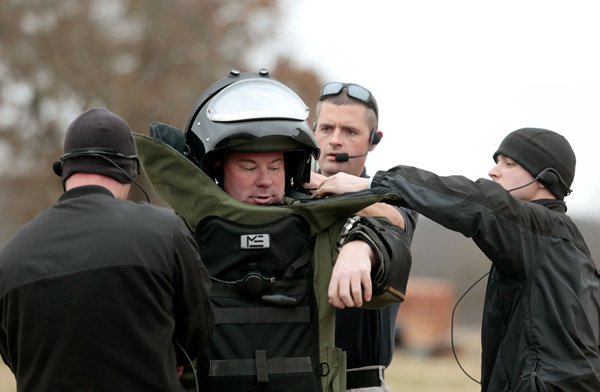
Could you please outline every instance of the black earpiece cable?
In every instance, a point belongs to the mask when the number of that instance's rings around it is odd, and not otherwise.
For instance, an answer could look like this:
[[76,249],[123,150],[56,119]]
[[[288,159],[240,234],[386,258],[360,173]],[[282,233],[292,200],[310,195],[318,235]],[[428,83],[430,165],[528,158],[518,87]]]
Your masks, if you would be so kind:
[[192,360],[180,343],[175,340],[174,341],[175,345],[179,348],[182,353],[183,353],[191,367],[193,373],[196,391],[196,392],[200,392],[199,384],[198,382],[196,370]]
[[481,382],[472,377],[463,367],[460,362],[457,355],[454,344],[454,320],[455,312],[458,306],[458,305],[468,292],[484,278],[490,273],[486,271],[486,273],[474,282],[461,296],[457,301],[453,309],[451,319],[451,345],[453,354],[456,361],[458,365],[465,375],[478,384],[481,384]]
[[144,188],[131,176],[122,168],[112,160],[106,156],[101,154],[90,154],[87,156],[99,157],[106,160],[118,169],[129,178],[132,182],[138,186],[138,187],[143,193],[145,197],[147,202],[150,203],[150,200],[148,195]]

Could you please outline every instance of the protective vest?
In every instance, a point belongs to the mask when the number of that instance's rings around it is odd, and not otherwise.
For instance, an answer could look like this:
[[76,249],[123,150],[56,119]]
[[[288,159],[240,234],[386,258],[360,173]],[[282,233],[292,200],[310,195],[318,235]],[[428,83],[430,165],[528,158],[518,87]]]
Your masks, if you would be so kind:
[[[194,232],[199,242],[203,261],[209,271],[213,285],[211,296],[215,313],[215,332],[209,346],[198,359],[198,372],[203,386],[210,385],[210,391],[236,390],[261,391],[270,390],[303,391],[345,391],[345,354],[334,346],[334,308],[328,304],[327,290],[336,254],[336,242],[347,218],[368,205],[384,200],[398,200],[395,194],[382,192],[378,189],[322,199],[295,200],[283,206],[253,206],[234,200],[187,158],[162,141],[143,135],[135,134],[138,151],[144,171],[158,195],[180,215]],[[401,300],[384,292],[369,303],[369,307],[379,307]]]

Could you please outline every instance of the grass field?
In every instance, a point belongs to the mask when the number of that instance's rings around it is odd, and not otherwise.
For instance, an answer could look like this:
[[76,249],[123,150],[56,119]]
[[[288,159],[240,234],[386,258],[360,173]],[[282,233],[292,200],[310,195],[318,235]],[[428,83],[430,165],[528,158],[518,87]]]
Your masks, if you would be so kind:
[[[428,356],[405,349],[396,350],[393,361],[386,371],[386,384],[391,388],[392,392],[476,392],[480,391],[480,385],[465,375],[458,365],[450,348],[434,356]],[[463,368],[476,380],[480,380],[480,361],[481,353],[479,335],[479,331],[462,331],[456,333],[455,340],[457,355]]]
[[[435,356],[428,356],[405,349],[398,349],[395,354],[393,362],[386,371],[386,383],[395,392],[476,392],[480,390],[479,385],[467,377],[458,366],[450,349]],[[478,331],[472,331],[466,332],[462,331],[456,335],[457,353],[463,367],[473,377],[479,380],[480,352]],[[16,388],[13,375],[6,366],[0,365],[0,392],[15,392]]]

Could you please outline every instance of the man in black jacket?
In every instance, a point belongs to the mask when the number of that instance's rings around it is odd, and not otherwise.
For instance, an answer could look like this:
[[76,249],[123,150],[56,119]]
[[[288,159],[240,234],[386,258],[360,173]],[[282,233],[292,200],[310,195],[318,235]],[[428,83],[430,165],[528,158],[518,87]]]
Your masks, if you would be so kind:
[[[492,262],[484,308],[482,338],[482,391],[600,391],[600,281],[598,272],[583,237],[566,212],[565,196],[569,194],[575,171],[575,155],[566,138],[549,130],[534,128],[523,128],[510,133],[502,142],[493,156],[496,164],[489,172],[492,181],[483,179],[473,182],[462,176],[441,177],[427,171],[405,166],[398,166],[386,172],[377,172],[370,186],[389,188],[402,196],[402,203],[448,228],[471,238]],[[369,180],[338,174],[325,181],[316,193],[322,195],[369,188]]]
[[66,191],[55,205],[44,211],[18,231],[0,251],[0,351],[5,362],[15,375],[18,391],[180,391],[177,368],[195,356],[208,342],[213,327],[213,311],[208,299],[210,284],[194,238],[182,220],[169,210],[144,203],[136,203],[126,200],[133,179],[138,173],[138,158],[131,130],[124,120],[106,109],[94,108],[83,113],[71,123],[66,134],[63,155],[53,168],[61,176]]

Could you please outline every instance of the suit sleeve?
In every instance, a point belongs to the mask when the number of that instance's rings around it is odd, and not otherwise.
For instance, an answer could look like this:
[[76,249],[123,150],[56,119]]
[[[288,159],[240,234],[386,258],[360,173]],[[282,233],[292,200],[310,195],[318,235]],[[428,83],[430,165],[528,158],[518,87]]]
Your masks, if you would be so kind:
[[338,241],[338,248],[348,241],[360,240],[369,244],[376,256],[376,263],[372,269],[371,276],[373,287],[373,293],[376,298],[364,306],[371,307],[379,307],[388,303],[403,302],[412,261],[409,245],[409,240],[402,229],[391,223],[388,219],[380,217],[363,217],[355,216],[347,220]]

